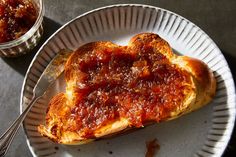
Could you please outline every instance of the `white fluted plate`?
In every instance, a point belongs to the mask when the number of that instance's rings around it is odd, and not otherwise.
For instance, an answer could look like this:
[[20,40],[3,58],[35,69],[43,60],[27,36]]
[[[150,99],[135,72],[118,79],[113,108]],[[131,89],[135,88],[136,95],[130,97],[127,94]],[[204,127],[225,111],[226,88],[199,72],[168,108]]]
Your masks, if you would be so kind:
[[66,48],[75,49],[88,42],[103,40],[112,41],[117,44],[126,45],[129,39],[137,33],[146,32],[153,32],[158,34],[163,38],[168,41],[176,53],[197,58],[205,62],[214,72],[217,82],[217,94],[212,103],[201,109],[175,120],[151,126],[123,136],[94,142],[89,144],[78,146],[65,146],[56,144],[41,136],[37,131],[37,126],[44,121],[47,105],[47,101],[43,99],[38,102],[30,112],[24,122],[24,127],[27,138],[27,142],[33,156],[41,157],[69,157],[73,156],[94,157],[141,157],[145,156],[145,142],[152,139],[157,138],[160,145],[160,150],[156,156],[161,157],[188,157],[192,156],[199,157],[220,157],[223,153],[229,141],[234,126],[235,116],[235,93],[234,84],[230,70],[226,61],[219,49],[209,36],[198,27],[186,19],[172,12],[160,8],[144,5],[114,5],[94,10],[77,17],[63,26],[48,39],[40,49],[34,58],[27,72],[22,89],[21,98],[21,111],[26,107],[32,96],[32,91],[38,79],[48,64],[60,49]]

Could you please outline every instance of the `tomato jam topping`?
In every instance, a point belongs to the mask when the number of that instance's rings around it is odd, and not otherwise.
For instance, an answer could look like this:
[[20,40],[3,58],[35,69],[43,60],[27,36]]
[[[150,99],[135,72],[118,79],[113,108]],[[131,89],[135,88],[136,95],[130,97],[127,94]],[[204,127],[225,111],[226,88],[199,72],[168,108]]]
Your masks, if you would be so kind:
[[11,41],[18,38],[27,32],[34,24],[37,18],[37,11],[33,4],[30,0],[0,0],[0,43]]
[[157,139],[156,138],[150,141],[146,142],[146,146],[147,150],[145,156],[146,157],[154,157],[160,149],[160,146]]
[[143,126],[146,122],[163,120],[170,117],[170,112],[173,111],[181,105],[189,88],[190,80],[190,76],[186,71],[182,70],[175,65],[170,63],[166,57],[153,48],[148,46],[143,46],[142,50],[133,50],[130,48],[121,48],[119,47],[111,49],[102,47],[86,53],[77,54],[68,71],[66,71],[66,77],[72,77],[67,73],[77,73],[71,78],[67,78],[67,90],[69,89],[73,91],[73,106],[69,115],[70,120],[75,121],[76,125],[72,127],[68,126],[67,130],[83,132],[85,137],[91,137],[96,129],[120,118],[124,118],[128,119],[130,126],[139,127]]

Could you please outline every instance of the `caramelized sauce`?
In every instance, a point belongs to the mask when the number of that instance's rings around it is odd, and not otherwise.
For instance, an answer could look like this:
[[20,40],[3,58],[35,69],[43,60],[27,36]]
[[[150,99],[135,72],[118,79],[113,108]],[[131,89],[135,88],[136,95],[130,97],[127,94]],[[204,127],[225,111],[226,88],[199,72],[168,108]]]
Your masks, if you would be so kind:
[[[148,46],[143,46],[141,50],[137,50],[128,48],[122,48],[118,47],[114,49],[102,48],[94,50],[84,54],[76,54],[75,59],[71,64],[70,70],[66,72],[67,83],[72,80],[76,82],[69,87],[73,90],[73,99],[72,103],[77,105],[72,107],[71,112],[67,118],[75,122],[76,125],[66,127],[64,129],[72,131],[83,132],[86,138],[92,137],[95,130],[106,124],[123,117],[129,120],[130,126],[137,127],[141,127],[146,123],[152,121],[159,121],[170,117],[170,112],[173,111],[181,105],[187,92],[189,87],[186,84],[190,83],[190,79],[189,74],[169,62],[169,61],[165,56]],[[71,73],[77,73],[72,77]]]
[[37,13],[36,9],[33,4],[30,0],[0,0],[0,43],[11,41],[18,38],[27,32],[34,24],[37,18]]
[[147,142],[146,143],[147,153],[146,151],[145,157],[154,157],[157,152],[160,148],[160,144],[159,146],[158,142],[156,138],[152,140]]

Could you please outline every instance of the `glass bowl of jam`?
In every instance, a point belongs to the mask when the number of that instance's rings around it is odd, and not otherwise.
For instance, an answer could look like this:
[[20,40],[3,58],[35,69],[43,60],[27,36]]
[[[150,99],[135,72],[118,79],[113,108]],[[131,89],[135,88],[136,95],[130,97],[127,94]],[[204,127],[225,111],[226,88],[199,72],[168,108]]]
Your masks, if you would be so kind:
[[34,48],[38,43],[43,33],[43,27],[42,23],[44,14],[44,9],[43,0],[0,0],[0,57],[14,57],[19,56],[25,54]]

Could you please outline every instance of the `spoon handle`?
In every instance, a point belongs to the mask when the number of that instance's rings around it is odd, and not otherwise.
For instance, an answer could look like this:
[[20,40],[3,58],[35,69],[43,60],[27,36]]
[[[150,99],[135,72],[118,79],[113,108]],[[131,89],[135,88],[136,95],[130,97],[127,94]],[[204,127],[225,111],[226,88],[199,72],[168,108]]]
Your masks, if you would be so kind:
[[4,157],[6,154],[12,141],[18,130],[21,124],[25,118],[27,114],[30,110],[33,105],[37,100],[39,97],[38,98],[34,96],[29,104],[22,114],[19,116],[18,117],[13,123],[0,138],[0,157]]

